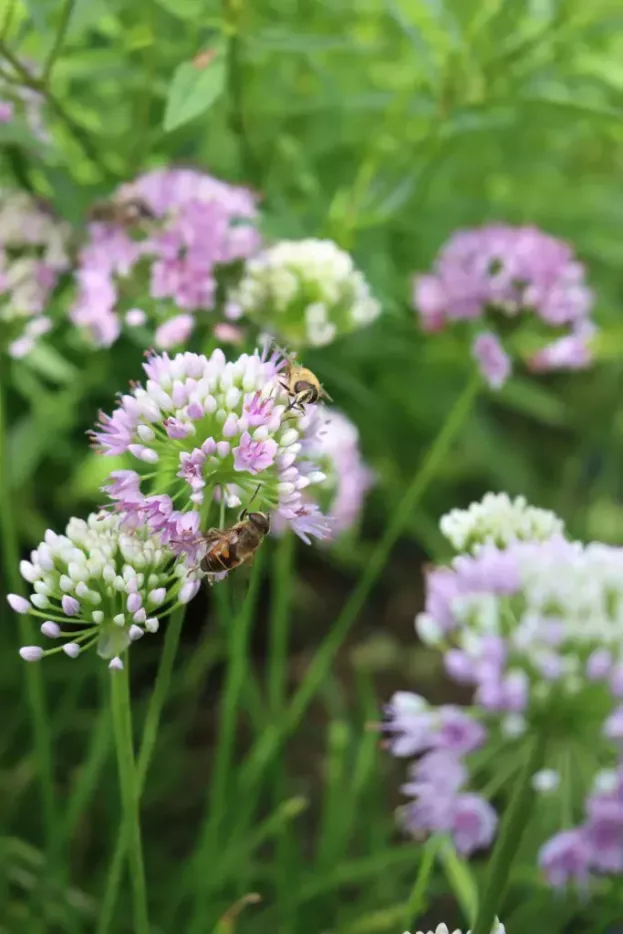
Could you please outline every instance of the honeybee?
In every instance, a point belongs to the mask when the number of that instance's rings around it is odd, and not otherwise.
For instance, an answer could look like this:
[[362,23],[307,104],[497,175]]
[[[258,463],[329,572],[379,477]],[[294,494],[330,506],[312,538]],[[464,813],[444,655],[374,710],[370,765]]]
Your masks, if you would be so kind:
[[292,357],[281,351],[285,357],[286,365],[284,372],[280,374],[283,378],[280,382],[281,386],[286,390],[290,400],[285,412],[296,409],[304,414],[305,405],[318,402],[321,398],[325,398],[329,401],[334,401],[324,389],[315,375],[310,369],[297,365]]
[[90,221],[113,224],[127,228],[133,227],[146,222],[155,220],[155,215],[146,203],[138,197],[113,199],[95,203],[90,211],[89,216]]
[[268,514],[260,511],[249,512],[247,507],[241,513],[238,522],[229,528],[211,528],[199,538],[207,546],[197,568],[208,576],[233,570],[251,559],[262,543],[270,528],[270,518]]

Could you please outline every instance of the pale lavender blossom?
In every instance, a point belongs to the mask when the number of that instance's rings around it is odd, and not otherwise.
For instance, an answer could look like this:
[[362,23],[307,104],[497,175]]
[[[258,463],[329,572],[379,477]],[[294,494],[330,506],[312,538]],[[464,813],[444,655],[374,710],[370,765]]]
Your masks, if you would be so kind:
[[150,323],[155,330],[155,345],[162,349],[170,349],[188,342],[199,314],[215,309],[220,277],[235,264],[254,254],[261,242],[255,225],[257,217],[256,197],[249,189],[229,185],[196,169],[155,169],[120,187],[112,197],[118,201],[137,199],[144,203],[153,217],[129,231],[118,224],[97,222],[89,224],[89,240],[80,252],[75,275],[78,294],[69,312],[74,323],[86,329],[95,344],[109,347],[120,335],[124,322],[133,327],[132,321],[126,321],[125,314],[139,298]]
[[41,620],[40,633],[53,644],[46,649],[36,645],[21,647],[20,654],[25,661],[35,662],[48,655],[62,652],[70,658],[75,659],[86,649],[93,647],[112,669],[123,667],[122,657],[129,646],[146,632],[157,632],[160,617],[168,615],[174,606],[187,602],[195,594],[186,591],[185,568],[145,527],[123,530],[119,515],[101,513],[90,515],[87,520],[71,518],[62,536],[48,529],[42,542],[20,566],[20,573],[32,588],[29,600],[9,594],[8,602],[15,611]]
[[414,801],[401,809],[401,818],[406,829],[415,834],[446,833],[451,836],[458,850],[465,855],[491,844],[497,825],[497,817],[491,805],[479,795],[464,789],[469,777],[466,757],[486,744],[487,734],[483,726],[469,711],[453,706],[431,707],[421,696],[405,692],[397,692],[385,708],[382,729],[392,754],[401,757],[418,755],[422,757],[409,768],[409,780],[400,790]]
[[[332,537],[345,533],[356,525],[364,505],[365,496],[376,481],[376,474],[366,465],[361,453],[358,428],[342,413],[320,404],[308,407],[299,422],[303,430],[302,449],[309,458],[320,467],[324,475],[322,482],[314,489],[313,497],[309,492],[304,496],[310,507],[317,498],[320,508],[330,516]],[[284,530],[283,523],[276,522],[273,529],[278,535]],[[307,472],[310,483],[318,482],[315,474]]]
[[0,123],[5,124],[11,122],[14,116],[14,106],[13,102],[5,100],[0,100]]
[[[209,358],[198,354],[150,355],[144,365],[147,381],[123,396],[111,417],[101,413],[99,427],[93,434],[96,447],[105,455],[129,454],[135,459],[137,470],[114,470],[105,489],[127,526],[146,524],[163,543],[187,554],[190,562],[195,564],[203,550],[201,531],[217,521],[223,496],[228,509],[253,502],[255,507],[275,513],[306,541],[311,536],[322,538],[329,534],[327,521],[318,509],[305,503],[302,492],[325,478],[303,450],[300,413],[287,411],[288,399],[278,377],[283,361],[279,355],[242,354],[236,361],[227,362],[219,349]],[[215,509],[202,521],[200,510],[207,516],[212,503]],[[167,464],[166,472],[153,466]]]
[[[533,227],[518,227],[496,224],[479,228],[456,232],[439,252],[432,273],[414,277],[413,305],[419,313],[423,329],[430,332],[438,331],[456,321],[485,321],[494,326],[502,317],[506,319],[505,332],[509,327],[509,322],[519,316],[532,315],[546,328],[556,330],[558,338],[533,355],[529,363],[534,370],[577,369],[588,366],[592,361],[589,340],[594,330],[590,317],[594,296],[586,284],[584,268],[574,255],[569,245]],[[473,351],[485,379],[495,388],[500,388],[511,373],[510,357],[491,331],[476,337]]]
[[50,210],[28,192],[4,191],[0,193],[0,349],[7,349],[10,355],[16,358],[22,358],[31,352],[39,338],[51,329],[52,323],[47,314],[48,305],[61,276],[70,267],[69,247],[71,232],[68,225],[54,216]]
[[[482,738],[474,734],[474,748],[486,746],[485,735],[497,735],[502,744],[497,754],[502,761],[504,744],[520,741],[522,736],[547,727],[548,719],[555,723],[557,747],[564,748],[565,737],[571,750],[588,735],[594,740],[584,773],[574,777],[574,803],[585,799],[585,823],[564,828],[542,843],[538,862],[552,886],[586,885],[591,874],[623,874],[623,771],[613,771],[620,757],[623,741],[621,608],[623,604],[623,549],[595,543],[584,545],[564,539],[558,525],[545,516],[525,524],[524,531],[534,527],[538,537],[522,541],[511,534],[498,544],[479,544],[477,552],[458,556],[451,564],[428,571],[425,609],[417,618],[418,634],[441,652],[447,674],[462,685],[473,688],[473,707],[460,719],[444,737],[443,726],[449,708],[424,707],[416,713],[427,729],[416,732],[416,720],[403,703],[388,722],[393,726],[389,748],[411,756],[436,747],[436,737],[443,738],[443,748],[454,750],[464,764],[470,764],[469,718],[489,730]],[[449,797],[441,780],[428,782],[407,815],[412,826],[451,833],[458,850],[477,846],[479,840],[490,840],[495,828],[494,816],[463,788],[461,805]],[[551,769],[555,762],[546,763],[531,779],[538,794],[567,795],[566,776]],[[522,716],[522,731],[513,734],[505,728],[509,717]],[[529,507],[523,502],[521,515],[528,516]],[[594,781],[593,791],[584,783]]]
[[491,388],[497,390],[503,386],[511,374],[512,366],[511,360],[497,336],[491,332],[483,332],[476,337],[473,343],[472,352],[482,374]]

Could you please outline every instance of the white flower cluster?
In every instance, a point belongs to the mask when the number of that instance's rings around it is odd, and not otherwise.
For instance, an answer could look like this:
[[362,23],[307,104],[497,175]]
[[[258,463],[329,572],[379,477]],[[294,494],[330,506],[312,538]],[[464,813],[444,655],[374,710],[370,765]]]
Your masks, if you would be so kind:
[[558,701],[587,690],[607,696],[623,696],[623,549],[595,543],[586,546],[555,537],[545,542],[515,542],[503,551],[491,547],[481,549],[475,557],[463,555],[455,559],[452,568],[441,568],[430,573],[427,612],[419,615],[416,628],[423,639],[452,646],[445,656],[445,667],[456,680],[476,685],[475,701],[491,710],[523,713],[533,697],[540,705],[555,696]]
[[52,213],[27,192],[0,191],[0,331],[0,339],[7,343],[12,356],[21,357],[30,352],[36,339],[50,329],[51,323],[44,313],[50,296],[57,283],[59,275],[70,267],[70,260],[68,252],[71,233],[70,226],[54,217]]
[[226,313],[231,317],[246,315],[295,347],[327,345],[338,336],[368,324],[380,314],[380,305],[371,294],[369,285],[361,272],[357,270],[350,254],[340,249],[333,241],[309,238],[299,241],[282,241],[263,251],[248,262],[242,280],[229,296]]
[[[434,931],[426,932],[428,934],[450,934],[448,926],[444,923],[440,923]],[[491,934],[505,934],[505,926],[496,920],[492,929]],[[451,934],[462,934],[461,930],[457,929]],[[425,932],[418,931],[416,934],[425,934]],[[472,934],[468,930],[467,934]],[[404,933],[408,934],[408,932]]]
[[157,632],[159,616],[170,611],[172,601],[187,602],[196,592],[199,583],[183,581],[185,570],[182,562],[174,563],[171,554],[143,529],[122,532],[118,515],[90,514],[87,520],[71,518],[63,536],[48,530],[43,541],[31,554],[31,560],[20,562],[21,576],[33,586],[30,601],[11,593],[8,600],[14,611],[44,618],[40,631],[48,638],[66,640],[56,648],[45,651],[40,646],[25,646],[19,652],[26,661],[37,661],[45,655],[61,651],[74,659],[83,649],[96,645],[99,656],[110,660],[111,669],[123,667],[120,656],[131,643],[147,632]]
[[467,510],[455,509],[443,516],[440,522],[440,530],[458,552],[469,552],[476,553],[482,546],[491,544],[503,548],[516,541],[544,541],[558,535],[564,535],[564,523],[554,512],[529,505],[522,495],[512,500],[507,493],[496,494],[487,493],[481,502],[472,503]]

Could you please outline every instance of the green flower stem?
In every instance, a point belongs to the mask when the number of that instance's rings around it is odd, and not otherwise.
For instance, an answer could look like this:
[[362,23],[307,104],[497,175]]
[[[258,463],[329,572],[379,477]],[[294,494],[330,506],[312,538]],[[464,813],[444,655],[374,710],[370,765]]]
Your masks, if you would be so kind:
[[295,548],[295,535],[287,530],[278,541],[273,566],[269,630],[269,644],[267,686],[270,707],[273,713],[281,714],[284,705],[287,685],[287,662],[289,618],[294,577],[293,568]]
[[256,183],[259,181],[257,160],[250,142],[246,123],[244,93],[244,80],[241,41],[239,35],[239,23],[242,7],[240,0],[223,0],[223,17],[227,25],[229,36],[227,47],[227,86],[229,101],[229,125],[239,144],[241,165],[248,181]]
[[480,906],[472,934],[491,934],[491,930],[503,899],[513,861],[518,851],[523,833],[530,819],[535,794],[531,782],[532,776],[542,768],[547,745],[547,736],[542,731],[534,739],[525,767],[516,787],[514,795],[506,814],[490,862]]
[[[138,796],[142,793],[155,744],[164,703],[169,691],[174,661],[179,643],[186,606],[181,604],[172,614],[168,620],[160,662],[144,725],[137,767],[137,776]],[[106,934],[111,929],[120,886],[127,845],[127,834],[123,822],[119,829],[115,848],[109,869],[99,914],[97,934]]]
[[212,887],[211,883],[214,875],[214,867],[223,856],[219,850],[222,829],[227,809],[228,792],[232,785],[232,764],[238,707],[249,665],[248,644],[261,579],[262,553],[261,548],[256,555],[249,587],[240,612],[229,623],[227,655],[227,672],[221,703],[218,742],[206,812],[190,867],[189,879],[194,889],[194,908],[187,934],[199,934],[205,929],[204,922]]
[[41,80],[44,84],[48,84],[51,76],[53,67],[63,48],[69,27],[75,4],[75,0],[65,0],[63,5],[58,28],[53,45],[50,51],[44,66]]
[[[46,707],[42,670],[37,664],[21,663],[24,670],[26,690],[32,725],[34,750],[41,791],[42,815],[47,853],[52,854],[57,852],[57,831],[58,827],[54,788],[54,775],[51,743],[52,733]],[[4,590],[24,597],[25,591],[19,569],[19,545],[13,510],[14,493],[11,489],[8,454],[8,422],[5,389],[1,376],[6,373],[7,361],[0,356],[0,485],[2,505],[0,509],[0,527]],[[29,616],[19,615],[19,636],[21,645],[29,645],[36,641],[33,623]],[[21,664],[17,655],[15,664]]]
[[127,837],[130,875],[133,898],[133,929],[136,934],[149,934],[149,922],[140,823],[140,793],[137,769],[135,761],[132,731],[131,704],[129,681],[129,662],[126,655],[125,667],[121,670],[112,671],[110,676],[113,729],[116,749],[123,814],[123,826],[126,830]]
[[439,835],[431,836],[422,849],[419,868],[408,900],[405,921],[405,929],[411,929],[412,922],[416,921],[426,908],[426,896],[429,882],[434,867],[437,854],[444,840]]
[[327,677],[336,654],[365,604],[389,557],[392,548],[403,531],[409,519],[449,452],[452,444],[471,410],[481,383],[480,375],[475,372],[448,414],[438,434],[393,515],[364,572],[314,658],[280,725],[260,738],[251,751],[241,769],[240,791],[243,798],[265,767],[274,757],[281,743],[299,724],[315,694]]

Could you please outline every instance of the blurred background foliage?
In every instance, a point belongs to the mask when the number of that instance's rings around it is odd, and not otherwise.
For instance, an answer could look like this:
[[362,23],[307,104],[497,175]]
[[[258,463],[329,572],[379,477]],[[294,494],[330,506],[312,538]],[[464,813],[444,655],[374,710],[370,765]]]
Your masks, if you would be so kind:
[[[44,146],[19,119],[0,127],[0,182],[48,197],[80,234],[89,204],[147,167],[186,163],[261,191],[266,237],[329,236],[354,253],[385,309],[373,326],[305,358],[361,432],[364,456],[379,475],[360,532],[329,551],[297,548],[298,576],[285,586],[274,545],[268,551],[242,696],[237,749],[241,756],[275,724],[265,632],[289,585],[293,592],[289,681],[293,686],[345,600],[354,578],[471,370],[468,349],[456,333],[422,336],[410,305],[411,275],[427,269],[440,245],[457,228],[489,222],[532,223],[575,244],[597,296],[598,364],[586,373],[535,377],[520,370],[499,394],[482,397],[421,505],[326,683],[281,754],[247,773],[232,765],[219,832],[190,858],[218,748],[216,729],[228,634],[202,596],[192,616],[143,800],[154,931],[211,932],[220,913],[246,893],[257,890],[264,900],[245,908],[236,921],[239,930],[357,933],[404,930],[405,903],[423,850],[394,829],[395,780],[366,722],[377,719],[380,700],[398,686],[443,694],[439,673],[415,646],[411,623],[421,597],[419,564],[444,552],[436,524],[442,512],[499,488],[560,512],[573,535],[623,544],[623,324],[620,318],[623,251],[623,9],[619,0],[252,0],[27,0],[1,0],[0,59],[3,73],[14,59],[36,63],[52,139]],[[0,739],[0,931],[98,931],[105,872],[118,821],[109,725],[98,700],[98,661],[45,663],[53,711],[63,823],[56,852],[43,854],[25,709],[14,702],[20,672],[11,652],[16,641],[5,625],[0,691],[7,717]],[[24,360],[7,363],[10,386],[9,475],[23,549],[101,501],[99,487],[109,468],[90,453],[85,436],[100,406],[110,410],[114,394],[139,375],[143,348],[125,338],[110,351],[89,351],[64,319],[73,289],[68,280],[53,312],[60,323],[52,340]],[[565,915],[583,917],[581,905],[556,903],[534,872],[511,893],[510,934],[532,923],[535,932],[564,928]],[[474,880],[450,852],[441,851],[430,894],[434,904],[469,906]],[[159,647],[156,641],[137,652],[137,718],[148,699]],[[620,899],[608,891],[585,929],[602,933],[608,917],[621,918]],[[122,899],[113,930],[130,931],[127,906]],[[248,583],[242,579],[221,599],[237,602]],[[529,903],[521,901],[523,883],[532,885]],[[195,57],[209,51],[207,67]]]

